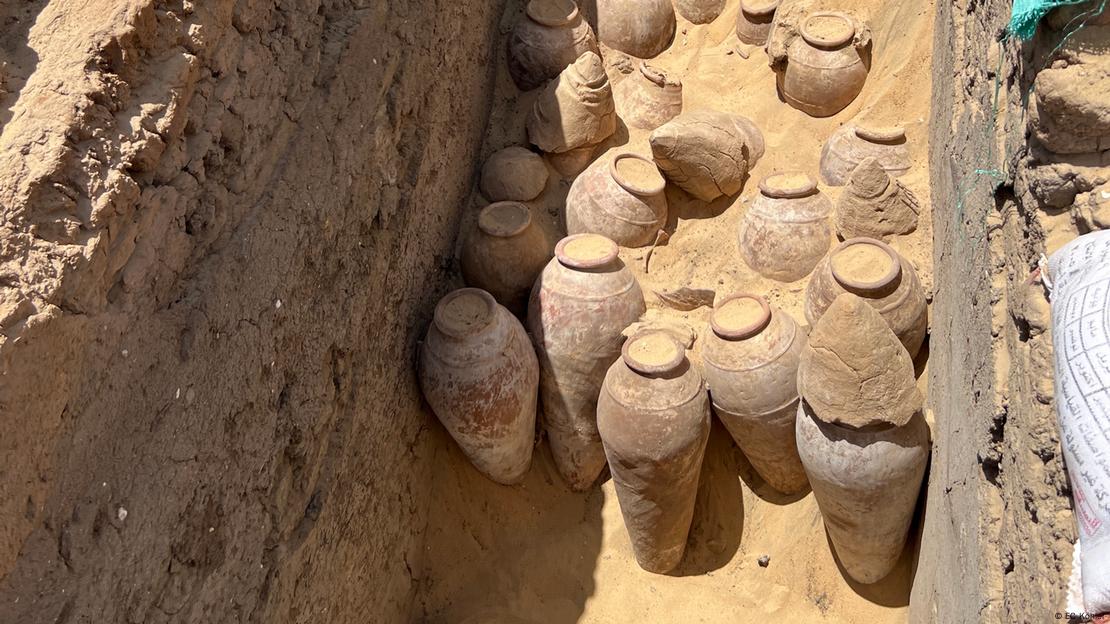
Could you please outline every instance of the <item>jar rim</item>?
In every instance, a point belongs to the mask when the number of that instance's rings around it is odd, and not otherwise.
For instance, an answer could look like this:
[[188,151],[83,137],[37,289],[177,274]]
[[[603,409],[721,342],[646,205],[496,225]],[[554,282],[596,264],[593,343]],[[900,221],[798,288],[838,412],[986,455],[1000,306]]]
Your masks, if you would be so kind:
[[[531,0],[527,5],[525,11],[527,16],[534,21],[544,26],[559,27],[571,24],[579,15],[579,9],[575,0]],[[556,8],[559,11],[551,11]]]
[[[888,245],[879,240],[865,237],[858,237],[845,240],[829,253],[829,267],[834,279],[848,291],[858,294],[868,294],[884,290],[898,279],[901,273],[901,259],[897,252]],[[878,248],[889,258],[890,266],[883,276],[874,280],[860,280],[838,271],[833,261],[836,256],[851,247],[857,245],[865,245]]]
[[[759,295],[748,293],[735,293],[725,298],[716,305],[710,316],[710,325],[714,332],[722,338],[738,340],[754,337],[760,333],[770,324],[772,313],[769,304],[765,298]],[[739,326],[729,325],[721,319],[719,314],[728,303],[743,299],[755,301],[760,307],[759,315],[749,323]]]
[[[555,248],[555,255],[558,261],[565,266],[576,269],[589,269],[604,266],[614,261],[618,256],[619,249],[616,243],[603,235],[592,233],[583,233],[566,236],[558,242]],[[585,241],[587,238],[599,246],[598,253],[577,255],[574,243],[578,241]]]
[[797,170],[789,170],[769,174],[763,177],[759,183],[760,192],[770,198],[795,198],[807,196],[816,191],[817,183],[814,177],[803,171]]
[[526,204],[516,201],[498,201],[490,204],[481,210],[478,217],[478,226],[481,231],[491,236],[502,238],[509,238],[518,235],[527,229],[532,223],[532,212]]
[[[656,195],[662,193],[664,190],[666,182],[655,163],[651,160],[641,155],[630,152],[626,152],[617,155],[609,162],[609,172],[614,181],[625,190],[635,195],[642,196]],[[632,159],[642,161],[652,166],[658,174],[658,184],[653,185],[648,187],[640,186],[624,178],[618,168],[618,162],[627,159]]]
[[[483,289],[469,287],[455,290],[447,294],[437,303],[433,315],[433,321],[438,330],[447,336],[458,339],[469,337],[482,333],[493,323],[496,317],[497,303],[493,296]],[[451,305],[461,298],[467,298],[480,303],[479,315],[471,321],[466,321],[452,314]]]
[[[644,374],[664,374],[673,371],[679,367],[685,359],[685,347],[665,330],[649,330],[638,333],[626,341],[622,347],[622,359],[627,366],[637,372]],[[643,345],[648,341],[656,342],[655,348],[660,351],[652,360],[634,352],[637,346]]]
[[781,4],[781,0],[741,0],[741,9],[744,13],[755,16],[764,16],[769,15],[775,12]]
[[[823,11],[811,14],[803,23],[800,29],[801,35],[806,42],[814,46],[824,48],[839,48],[851,41],[856,36],[856,28],[851,18],[843,12]],[[830,35],[822,35],[813,31],[813,26],[816,21],[830,18],[840,21],[843,27],[841,31]]]
[[869,142],[888,143],[898,142],[906,139],[905,128],[899,125],[883,126],[858,125],[854,127],[854,134],[859,138]]

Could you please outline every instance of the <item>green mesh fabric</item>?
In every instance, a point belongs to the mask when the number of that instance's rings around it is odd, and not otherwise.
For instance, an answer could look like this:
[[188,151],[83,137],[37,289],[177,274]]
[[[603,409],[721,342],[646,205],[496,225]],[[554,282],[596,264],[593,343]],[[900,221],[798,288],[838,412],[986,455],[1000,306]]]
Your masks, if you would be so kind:
[[1011,35],[1024,39],[1030,39],[1035,33],[1038,22],[1052,9],[1058,6],[1079,4],[1087,0],[1014,0],[1011,16],[1011,20],[1008,29]]

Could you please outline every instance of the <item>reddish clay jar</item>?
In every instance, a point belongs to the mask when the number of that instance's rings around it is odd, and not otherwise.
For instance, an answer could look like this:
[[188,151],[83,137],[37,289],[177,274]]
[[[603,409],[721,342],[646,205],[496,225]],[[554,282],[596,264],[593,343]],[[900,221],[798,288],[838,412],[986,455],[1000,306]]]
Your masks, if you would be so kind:
[[676,567],[683,557],[693,514],[701,468],[710,428],[710,405],[702,377],[686,358],[684,348],[669,333],[657,331],[638,334],[626,342],[621,358],[609,368],[598,402],[598,424],[625,524],[639,565],[649,572],[664,573]]
[[575,0],[531,0],[526,7],[524,16],[516,23],[508,41],[508,60],[510,75],[521,90],[527,91],[538,87],[555,77],[582,54],[588,51],[600,54],[596,38],[591,26],[583,19]]
[[836,130],[826,142],[822,150],[820,165],[821,174],[826,183],[832,186],[844,186],[856,167],[867,158],[875,158],[881,168],[892,177],[903,176],[910,168],[911,162],[904,129],[896,126],[887,127],[857,126],[849,125]]
[[794,494],[805,489],[807,481],[795,444],[795,422],[798,401],[797,374],[800,355],[807,341],[806,334],[789,315],[757,295],[737,294],[722,300],[715,308],[710,319],[710,331],[705,333],[702,349],[703,367],[714,411],[762,478],[774,489],[785,494]]
[[755,46],[762,46],[766,44],[772,25],[777,8],[781,4],[781,0],[741,0],[736,23],[736,36],[741,42]]
[[740,253],[747,265],[765,277],[784,282],[796,281],[808,275],[826,253],[833,236],[829,217],[833,207],[831,201],[819,191],[813,177],[801,172],[784,172],[765,177],[760,183],[760,193],[751,203],[740,225],[738,234]]
[[475,288],[464,288],[449,293],[436,306],[432,323],[420,350],[419,381],[425,397],[437,417],[476,469],[494,481],[506,485],[519,483],[529,469],[534,441],[538,376],[537,360],[522,324],[486,292]]
[[814,117],[825,117],[833,115],[847,107],[862,90],[869,70],[868,61],[854,43],[856,27],[852,19],[843,13],[819,12],[811,15],[802,23],[799,36],[788,46],[786,67],[778,75],[779,90],[788,104]]
[[681,113],[682,107],[682,84],[680,80],[670,77],[663,70],[641,63],[638,70],[614,88],[614,96],[622,118],[629,126],[642,129],[654,129],[666,123]]
[[676,26],[676,19],[671,0],[596,0],[598,38],[605,45],[635,57],[643,59],[655,57],[667,48],[673,38]]
[[534,342],[540,363],[540,392],[543,411],[543,422],[558,471],[573,490],[585,490],[591,486],[606,463],[596,423],[596,404],[606,370],[620,355],[624,339],[622,332],[646,311],[643,293],[636,279],[617,255],[617,244],[595,233],[565,237],[556,247],[556,256],[542,272],[533,289],[529,307],[527,326]]
[[602,159],[591,165],[572,184],[566,200],[566,221],[568,234],[592,233],[604,235],[623,247],[638,247],[651,243],[667,219],[667,201],[664,194],[665,180],[653,161],[633,153],[622,153],[611,159]]
[[533,221],[531,211],[527,205],[517,202],[498,202],[489,205],[480,212],[476,227],[465,239],[460,252],[460,261],[463,278],[467,285],[487,290],[499,303],[520,317],[526,312],[528,298],[533,284],[552,255],[544,232]]
[[911,358],[916,356],[924,340],[927,330],[927,304],[924,291],[913,265],[889,246],[875,239],[853,238],[840,243],[820,262],[806,290],[805,316],[811,326],[815,324],[838,296],[846,292],[860,296],[878,311],[907,350]]

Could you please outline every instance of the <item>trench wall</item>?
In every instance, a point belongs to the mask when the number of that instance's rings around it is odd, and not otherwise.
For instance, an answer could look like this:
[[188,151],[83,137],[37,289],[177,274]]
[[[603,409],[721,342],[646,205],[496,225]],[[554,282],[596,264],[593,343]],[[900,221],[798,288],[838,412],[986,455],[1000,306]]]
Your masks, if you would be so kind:
[[0,622],[402,621],[409,617],[425,522],[430,438],[412,372],[413,345],[440,293],[485,124],[499,2],[431,0],[415,3],[369,0],[41,0],[2,4],[0,116],[0,577]]

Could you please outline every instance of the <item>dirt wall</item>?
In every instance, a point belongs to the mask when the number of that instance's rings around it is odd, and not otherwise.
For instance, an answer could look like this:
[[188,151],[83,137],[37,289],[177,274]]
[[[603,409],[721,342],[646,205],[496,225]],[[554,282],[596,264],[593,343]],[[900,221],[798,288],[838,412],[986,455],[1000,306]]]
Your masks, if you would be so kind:
[[492,31],[502,11],[498,2],[176,1],[0,2],[4,77],[0,100],[0,497],[0,622],[327,621],[393,621],[407,618],[426,511],[428,445],[411,365],[414,343],[440,290],[488,113]]

